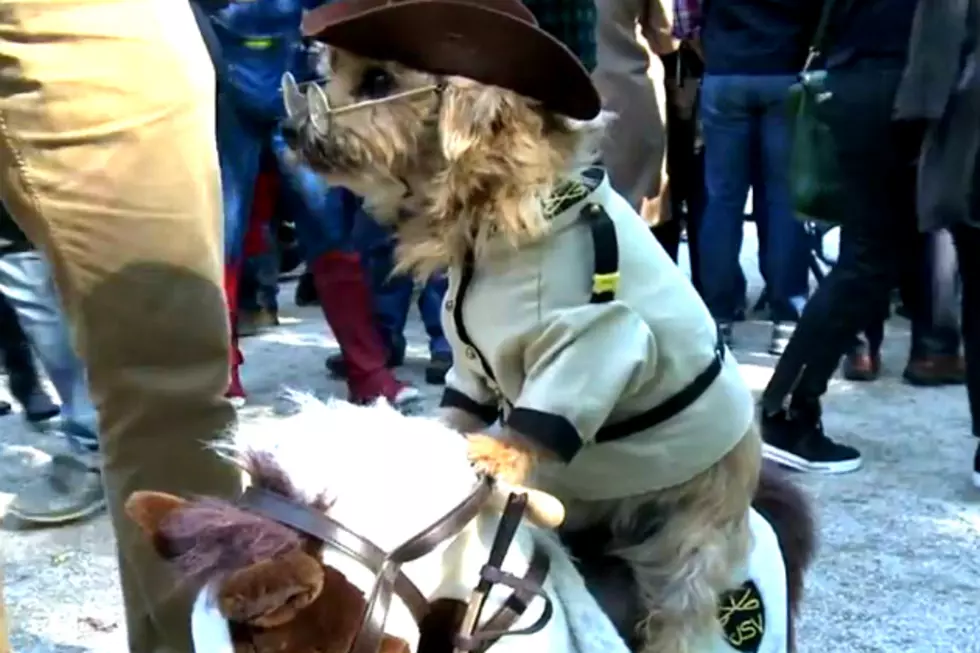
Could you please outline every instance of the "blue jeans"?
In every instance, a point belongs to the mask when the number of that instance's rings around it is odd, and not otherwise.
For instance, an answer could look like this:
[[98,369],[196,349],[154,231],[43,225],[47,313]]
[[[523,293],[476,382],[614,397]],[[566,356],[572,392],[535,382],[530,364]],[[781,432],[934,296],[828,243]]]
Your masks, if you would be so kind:
[[337,190],[331,188],[310,168],[289,161],[285,142],[278,127],[271,123],[254,123],[247,118],[228,96],[219,94],[217,106],[217,141],[220,163],[224,213],[225,255],[226,265],[238,263],[242,257],[245,236],[263,151],[268,149],[274,155],[283,180],[282,191],[285,202],[296,224],[298,236],[304,240],[304,250],[308,260],[315,260],[326,252],[341,248],[345,245],[350,233],[349,217],[341,211],[341,200]]
[[62,401],[62,428],[67,436],[91,448],[97,447],[98,415],[90,397],[84,365],[75,353],[70,333],[46,262],[38,251],[27,251],[0,255],[0,290],[13,308],[24,332]]
[[239,308],[243,310],[256,311],[263,309],[274,313],[278,312],[279,268],[279,259],[277,251],[277,244],[272,234],[272,226],[267,223],[264,227],[264,234],[267,248],[265,252],[245,258],[243,265],[240,289]]
[[[393,275],[395,243],[389,231],[360,209],[356,217],[352,237],[353,243],[362,256],[373,291],[376,320],[385,343],[394,349],[404,346],[404,332],[415,286],[414,280],[408,275]],[[441,305],[449,283],[445,274],[439,274],[429,279],[421,289],[417,302],[421,318],[429,339],[430,356],[450,356],[451,351],[441,326]]]
[[805,303],[808,283],[807,239],[802,224],[795,219],[790,196],[788,173],[790,143],[785,100],[794,76],[705,75],[701,91],[701,113],[705,146],[705,179],[707,198],[699,241],[701,277],[705,302],[714,317],[721,322],[731,321],[742,299],[733,290],[741,273],[738,259],[742,241],[743,214],[749,188],[755,183],[762,190],[766,237],[765,259],[771,314],[773,321],[796,321]]

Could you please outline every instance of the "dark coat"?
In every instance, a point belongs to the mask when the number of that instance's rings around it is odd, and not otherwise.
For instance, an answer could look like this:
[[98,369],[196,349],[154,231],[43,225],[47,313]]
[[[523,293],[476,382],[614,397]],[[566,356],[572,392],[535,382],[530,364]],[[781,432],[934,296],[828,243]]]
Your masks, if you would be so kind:
[[980,228],[980,217],[971,209],[976,203],[973,197],[980,149],[980,0],[920,0],[914,21],[908,60],[896,100],[896,118],[927,121],[927,129],[919,164],[918,187],[918,212],[920,229],[927,232],[966,223]]

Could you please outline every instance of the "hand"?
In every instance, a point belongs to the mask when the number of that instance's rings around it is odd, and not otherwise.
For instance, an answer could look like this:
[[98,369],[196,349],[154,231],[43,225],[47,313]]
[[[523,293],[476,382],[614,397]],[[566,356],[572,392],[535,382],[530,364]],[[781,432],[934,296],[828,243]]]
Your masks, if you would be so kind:
[[524,485],[530,475],[537,457],[535,452],[519,439],[502,436],[497,437],[481,434],[467,434],[469,460],[478,470],[513,485]]

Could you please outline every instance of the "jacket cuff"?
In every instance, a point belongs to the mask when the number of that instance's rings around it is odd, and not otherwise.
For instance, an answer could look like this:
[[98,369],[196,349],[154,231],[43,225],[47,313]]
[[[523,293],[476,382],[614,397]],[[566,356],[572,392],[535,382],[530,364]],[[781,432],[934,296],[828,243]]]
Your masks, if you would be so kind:
[[499,418],[499,406],[495,403],[483,404],[479,403],[463,393],[447,386],[444,390],[440,403],[440,407],[445,408],[451,408],[461,410],[475,416],[488,425],[493,423]]
[[518,433],[545,449],[558,455],[561,460],[567,463],[571,461],[582,447],[583,444],[577,430],[567,418],[554,414],[527,408],[516,407],[512,410],[507,419],[506,425]]

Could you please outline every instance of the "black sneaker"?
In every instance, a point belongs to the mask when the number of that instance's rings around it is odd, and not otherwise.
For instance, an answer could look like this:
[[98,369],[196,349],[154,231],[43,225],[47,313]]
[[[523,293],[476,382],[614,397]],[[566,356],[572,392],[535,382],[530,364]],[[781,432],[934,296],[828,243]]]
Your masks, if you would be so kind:
[[763,415],[761,422],[762,435],[764,442],[763,457],[786,467],[800,471],[833,474],[852,472],[860,468],[862,463],[861,453],[853,447],[836,443],[826,436],[820,420],[810,420],[794,419],[785,411],[781,411],[772,416]]
[[727,348],[732,349],[734,345],[733,326],[732,322],[718,322],[718,331],[721,338]]
[[980,489],[980,443],[978,443],[974,459],[974,462],[972,480],[973,484],[976,488]]
[[789,322],[773,322],[770,343],[768,352],[775,356],[781,356],[784,352],[795,330],[795,323]]

